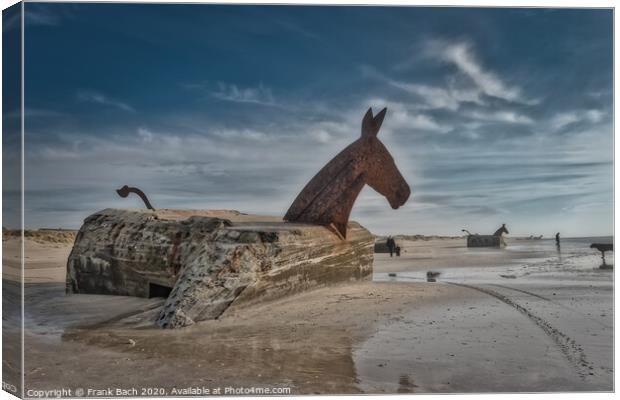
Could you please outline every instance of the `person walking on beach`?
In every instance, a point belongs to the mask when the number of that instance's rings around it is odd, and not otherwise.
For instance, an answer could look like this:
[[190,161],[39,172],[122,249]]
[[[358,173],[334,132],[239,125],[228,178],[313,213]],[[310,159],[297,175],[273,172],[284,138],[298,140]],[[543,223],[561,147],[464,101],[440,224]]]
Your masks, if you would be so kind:
[[562,262],[561,248],[560,245],[560,234],[558,231],[555,236],[556,245],[556,249],[558,256],[560,262]]
[[386,243],[387,246],[390,254],[390,257],[392,257],[396,246],[394,239],[390,236],[388,236]]

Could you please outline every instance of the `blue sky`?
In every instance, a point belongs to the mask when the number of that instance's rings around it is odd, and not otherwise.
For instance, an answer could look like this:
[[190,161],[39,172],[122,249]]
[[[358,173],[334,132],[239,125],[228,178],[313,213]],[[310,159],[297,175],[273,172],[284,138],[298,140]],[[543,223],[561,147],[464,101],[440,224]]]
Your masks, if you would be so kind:
[[127,183],[144,189],[156,208],[231,208],[253,213],[282,215],[307,181],[332,157],[359,136],[362,116],[368,107],[389,109],[379,134],[414,193],[405,206],[393,211],[384,198],[366,186],[353,209],[352,217],[376,233],[459,234],[461,228],[490,233],[505,222],[513,234],[553,234],[558,230],[565,236],[611,234],[613,206],[612,10],[352,7],[77,4],[27,3],[25,36],[26,172],[26,226],[79,227],[83,218],[101,208],[139,206],[138,199],[119,199],[113,190]]

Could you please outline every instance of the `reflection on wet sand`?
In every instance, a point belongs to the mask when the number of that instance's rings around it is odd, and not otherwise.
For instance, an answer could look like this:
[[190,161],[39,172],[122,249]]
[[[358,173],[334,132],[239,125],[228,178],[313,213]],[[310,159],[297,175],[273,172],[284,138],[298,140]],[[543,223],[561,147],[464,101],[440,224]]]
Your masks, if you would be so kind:
[[397,393],[412,393],[417,386],[413,383],[408,375],[403,374],[399,378],[399,383],[398,381],[399,386],[397,390]]

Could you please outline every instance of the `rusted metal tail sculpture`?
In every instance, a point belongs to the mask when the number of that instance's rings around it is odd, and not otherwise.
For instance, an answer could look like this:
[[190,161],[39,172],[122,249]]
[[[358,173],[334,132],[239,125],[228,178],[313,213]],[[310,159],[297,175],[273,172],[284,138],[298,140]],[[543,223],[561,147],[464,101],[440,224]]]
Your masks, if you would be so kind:
[[284,217],[285,221],[313,223],[327,226],[342,238],[346,238],[348,221],[352,207],[362,188],[367,184],[386,198],[393,209],[397,209],[405,203],[410,195],[410,188],[395,165],[393,158],[377,136],[387,111],[386,107],[375,116],[370,107],[362,119],[361,137],[344,149],[317,173],[297,196]]
[[119,196],[123,197],[124,198],[128,197],[129,193],[134,193],[138,195],[142,200],[147,208],[151,210],[156,211],[155,210],[144,193],[144,192],[137,188],[125,185],[121,188],[116,190]]

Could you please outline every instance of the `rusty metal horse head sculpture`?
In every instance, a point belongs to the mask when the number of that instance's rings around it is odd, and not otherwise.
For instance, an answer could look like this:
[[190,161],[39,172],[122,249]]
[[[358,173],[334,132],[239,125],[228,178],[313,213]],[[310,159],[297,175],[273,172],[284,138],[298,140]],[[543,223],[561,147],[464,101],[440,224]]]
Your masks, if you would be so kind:
[[392,208],[397,209],[405,203],[410,195],[410,188],[398,170],[391,155],[377,137],[378,132],[388,109],[385,108],[374,117],[370,107],[363,119],[360,138],[344,149],[318,172],[295,199],[283,219],[292,222],[302,222],[313,223],[327,226],[344,239],[346,235],[347,225],[352,207],[362,188],[367,184],[387,198]]

